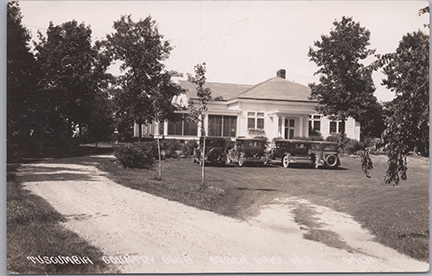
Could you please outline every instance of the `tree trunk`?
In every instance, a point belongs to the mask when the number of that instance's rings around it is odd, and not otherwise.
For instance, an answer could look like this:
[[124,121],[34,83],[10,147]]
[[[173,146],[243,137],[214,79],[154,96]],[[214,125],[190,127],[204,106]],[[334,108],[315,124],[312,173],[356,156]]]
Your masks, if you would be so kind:
[[161,178],[161,154],[160,145],[160,141],[159,134],[157,138],[158,154],[159,163],[158,166],[158,180],[162,179]]
[[204,134],[203,139],[203,143],[202,158],[201,156],[202,160],[202,176],[201,189],[204,189],[205,187],[205,153],[206,139]]

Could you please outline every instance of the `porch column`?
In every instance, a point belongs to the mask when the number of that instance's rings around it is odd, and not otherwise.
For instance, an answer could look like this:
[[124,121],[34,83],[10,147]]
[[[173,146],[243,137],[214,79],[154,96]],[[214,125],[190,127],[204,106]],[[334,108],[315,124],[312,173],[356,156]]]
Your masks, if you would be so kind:
[[303,118],[301,115],[299,118],[299,134],[301,135],[298,135],[302,137],[304,136],[303,129]]
[[166,121],[168,120],[164,121],[163,126],[163,135],[166,136],[168,135],[168,121]]
[[281,137],[286,139],[288,137],[285,137],[285,116],[282,116],[282,120],[281,133]]
[[276,134],[275,137],[276,137],[280,136],[279,131],[279,115],[278,117],[275,113],[273,116],[273,121],[275,122],[274,126],[275,126],[273,134],[274,133]]
[[209,129],[208,120],[209,122],[208,118],[208,114],[205,114],[204,123],[205,131],[205,135],[208,136],[209,136],[208,131]]

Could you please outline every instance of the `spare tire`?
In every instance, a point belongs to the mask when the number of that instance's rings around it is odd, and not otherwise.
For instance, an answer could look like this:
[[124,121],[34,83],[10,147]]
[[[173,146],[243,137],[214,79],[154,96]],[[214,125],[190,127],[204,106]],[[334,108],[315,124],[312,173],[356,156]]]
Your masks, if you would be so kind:
[[326,158],[326,164],[330,167],[336,167],[338,163],[338,159],[337,156],[332,154],[333,155],[328,155]]

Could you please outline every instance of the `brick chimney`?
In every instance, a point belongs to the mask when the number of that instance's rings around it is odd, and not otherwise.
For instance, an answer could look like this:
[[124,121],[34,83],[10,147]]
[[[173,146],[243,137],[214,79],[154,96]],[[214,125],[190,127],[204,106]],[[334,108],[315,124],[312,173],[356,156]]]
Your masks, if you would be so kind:
[[284,79],[286,78],[286,71],[285,69],[281,69],[276,72],[276,76]]

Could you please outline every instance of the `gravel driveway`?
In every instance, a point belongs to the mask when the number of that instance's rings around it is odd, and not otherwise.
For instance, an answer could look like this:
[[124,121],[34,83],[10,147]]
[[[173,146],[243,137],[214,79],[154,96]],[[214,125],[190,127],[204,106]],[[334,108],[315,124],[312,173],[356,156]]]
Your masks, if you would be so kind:
[[338,233],[350,246],[362,249],[358,252],[349,253],[345,250],[332,248],[320,243],[303,239],[303,230],[294,220],[291,211],[293,204],[311,204],[299,198],[284,198],[278,199],[279,204],[263,207],[260,215],[247,221],[242,221],[190,207],[116,184],[90,162],[78,164],[67,159],[47,162],[21,165],[17,181],[23,181],[25,188],[48,201],[55,209],[66,217],[67,221],[63,224],[66,228],[75,232],[104,253],[103,260],[124,273],[252,272],[381,272],[428,271],[429,264],[410,259],[394,250],[372,241],[373,237],[349,216],[321,206],[312,206],[319,214],[320,220],[325,223],[327,228]]

